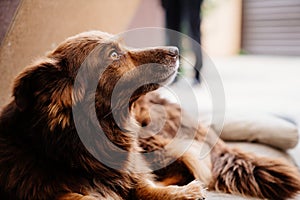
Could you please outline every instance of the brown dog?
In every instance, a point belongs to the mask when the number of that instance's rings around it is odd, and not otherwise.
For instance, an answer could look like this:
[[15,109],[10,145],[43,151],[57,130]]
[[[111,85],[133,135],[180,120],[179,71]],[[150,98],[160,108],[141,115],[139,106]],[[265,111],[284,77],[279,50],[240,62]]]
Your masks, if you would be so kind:
[[[99,32],[87,32],[67,39],[45,58],[26,69],[16,78],[13,91],[14,100],[3,109],[0,119],[0,195],[1,199],[116,199],[204,199],[202,183],[211,189],[215,189],[226,192],[275,199],[282,199],[294,196],[300,189],[300,178],[297,168],[279,161],[256,157],[229,148],[212,133],[206,142],[210,148],[214,147],[210,155],[201,161],[196,156],[197,149],[203,146],[206,131],[187,120],[180,121],[181,111],[179,107],[164,100],[155,95],[144,95],[173,80],[178,66],[178,49],[173,47],[161,47],[137,50],[124,48],[111,34]],[[167,120],[161,131],[147,138],[148,130],[143,128],[162,118]],[[158,109],[149,118],[149,106],[156,104],[164,106],[164,114]],[[173,145],[169,145],[181,126],[187,127]],[[182,152],[185,142],[190,140],[193,136],[194,143]],[[174,161],[164,165],[166,160]],[[153,152],[153,156],[147,156],[149,152]],[[156,168],[155,163],[161,166]]]

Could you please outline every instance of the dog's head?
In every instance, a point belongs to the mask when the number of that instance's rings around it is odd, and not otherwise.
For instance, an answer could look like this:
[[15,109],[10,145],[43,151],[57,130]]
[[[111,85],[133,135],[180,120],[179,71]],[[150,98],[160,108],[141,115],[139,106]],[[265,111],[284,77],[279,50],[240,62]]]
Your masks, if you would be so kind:
[[145,93],[152,91],[174,79],[178,66],[178,49],[175,47],[160,47],[144,49],[131,49],[126,47],[113,35],[97,31],[93,31],[80,34],[69,38],[61,44],[45,58],[35,64],[20,74],[15,81],[13,92],[16,104],[21,112],[33,112],[38,116],[47,116],[49,128],[54,128],[58,126],[63,128],[70,124],[72,107],[91,99],[95,104],[98,117],[102,117],[112,110],[112,101],[115,101],[114,106],[117,108],[129,105]]

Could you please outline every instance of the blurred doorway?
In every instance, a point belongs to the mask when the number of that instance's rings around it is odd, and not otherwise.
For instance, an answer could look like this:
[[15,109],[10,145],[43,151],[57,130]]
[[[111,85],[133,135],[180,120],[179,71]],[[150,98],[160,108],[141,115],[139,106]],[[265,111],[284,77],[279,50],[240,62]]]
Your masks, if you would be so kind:
[[259,0],[244,0],[243,4],[242,48],[246,53],[253,54],[286,55],[291,56],[300,56],[300,0],[267,0],[263,1]]

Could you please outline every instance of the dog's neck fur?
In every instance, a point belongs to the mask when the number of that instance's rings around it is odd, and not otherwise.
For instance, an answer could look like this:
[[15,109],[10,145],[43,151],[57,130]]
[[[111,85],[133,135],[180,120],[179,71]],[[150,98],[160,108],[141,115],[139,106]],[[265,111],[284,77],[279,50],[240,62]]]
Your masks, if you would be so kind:
[[135,134],[131,128],[128,128],[132,126],[131,122],[130,117],[124,116],[119,116],[121,121],[120,120],[121,124],[119,124],[116,122],[112,113],[110,113],[103,119],[99,119],[99,123],[102,129],[105,133],[108,139],[118,147],[126,151],[131,151],[132,149],[132,144],[136,141]]

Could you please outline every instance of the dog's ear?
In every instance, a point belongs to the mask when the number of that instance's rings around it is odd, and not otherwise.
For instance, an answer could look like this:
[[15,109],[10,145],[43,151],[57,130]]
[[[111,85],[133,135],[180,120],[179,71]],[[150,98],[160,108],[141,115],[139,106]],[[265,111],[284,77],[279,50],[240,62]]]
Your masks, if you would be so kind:
[[40,77],[43,73],[42,72],[44,67],[42,63],[41,65],[36,65],[30,68],[26,69],[22,73],[18,75],[14,82],[13,91],[13,96],[15,100],[15,102],[18,108],[23,111],[30,107],[34,104],[34,94],[37,89],[39,82]]
[[67,107],[71,107],[75,103],[81,100],[84,96],[84,88],[77,88],[77,91],[73,91],[73,79],[67,72],[63,70],[53,62],[42,62],[32,67],[27,69],[18,76],[15,80],[13,90],[13,95],[15,99],[15,103],[20,110],[23,111],[36,105],[49,106],[53,106],[60,107],[60,109]]

